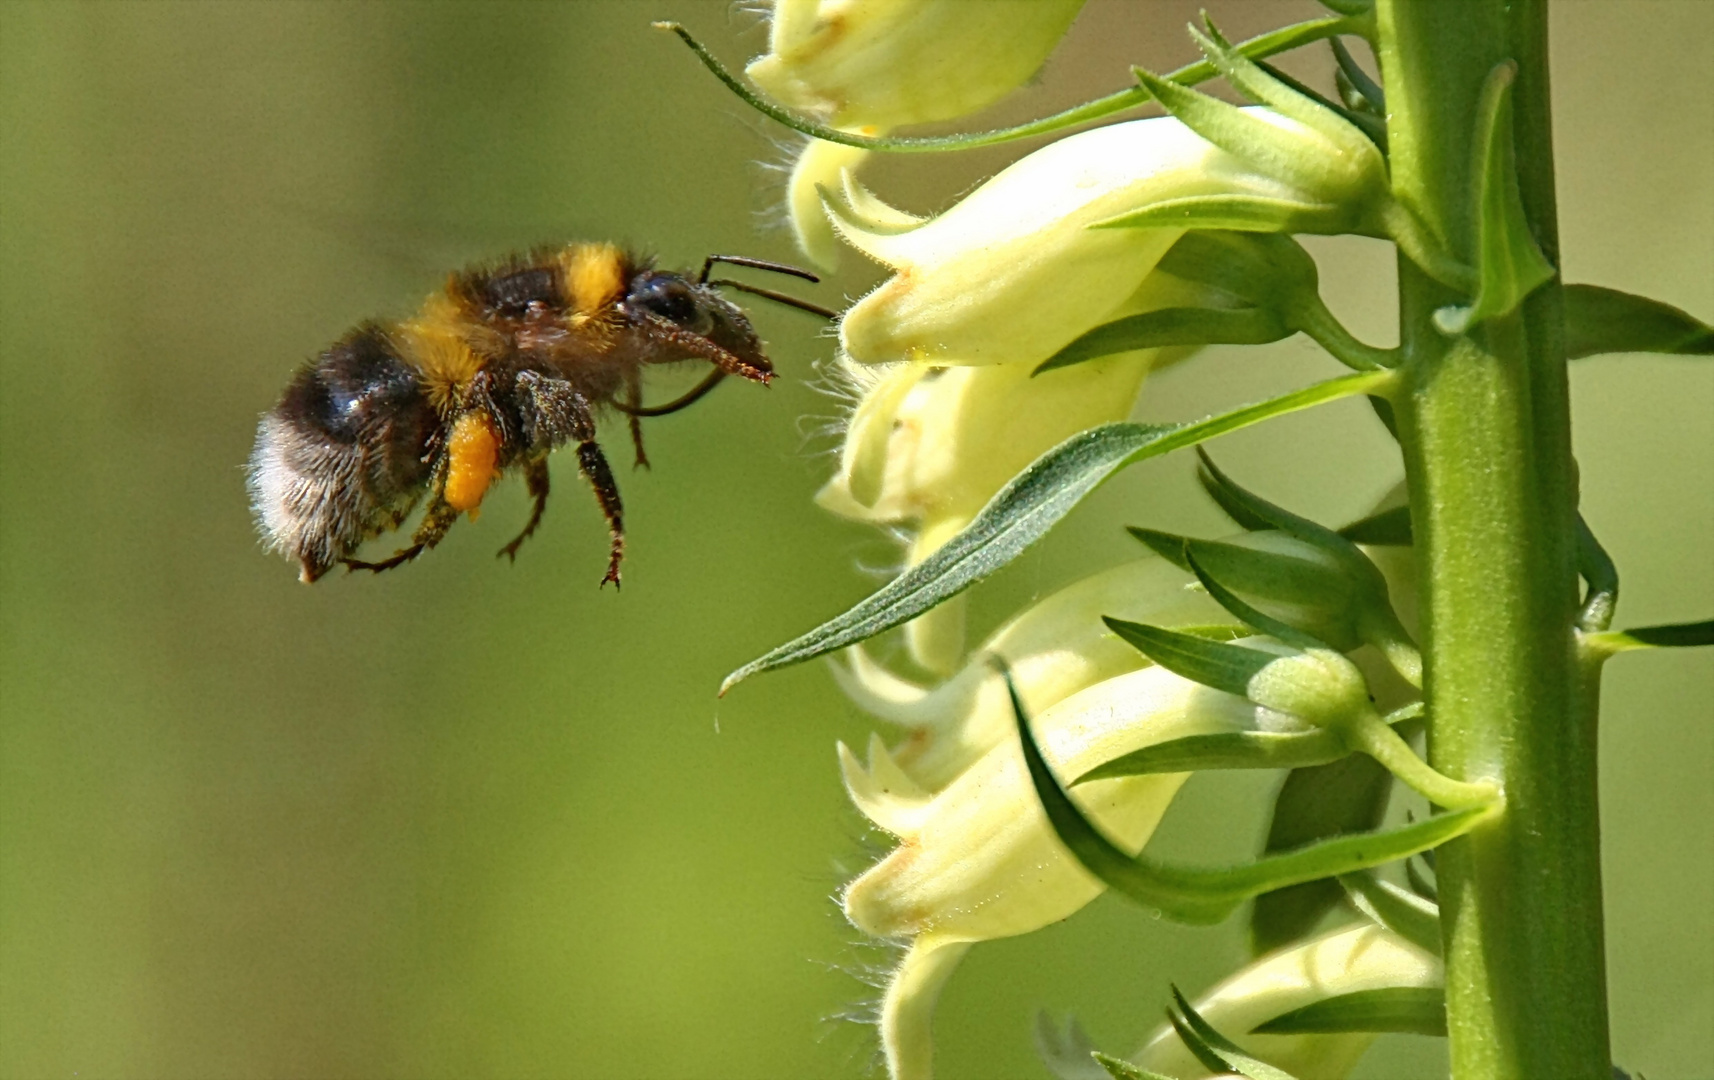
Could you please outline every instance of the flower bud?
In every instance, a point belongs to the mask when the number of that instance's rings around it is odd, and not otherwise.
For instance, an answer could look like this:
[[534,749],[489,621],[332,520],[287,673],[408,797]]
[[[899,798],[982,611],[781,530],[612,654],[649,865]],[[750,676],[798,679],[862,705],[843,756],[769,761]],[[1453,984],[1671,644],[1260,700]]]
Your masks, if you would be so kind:
[[[1291,1035],[1250,1035],[1251,1029],[1292,1011],[1335,996],[1390,987],[1434,987],[1444,985],[1441,961],[1392,933],[1370,923],[1338,931],[1266,956],[1245,967],[1194,1002],[1198,1014],[1248,1054],[1305,1080],[1340,1080],[1351,1072],[1374,1039],[1374,1033]],[[1209,1074],[1169,1025],[1162,1028],[1132,1060],[1142,1068],[1188,1080]]]
[[1083,6],[1081,0],[815,0],[775,0],[768,53],[749,64],[746,73],[757,86],[783,105],[812,113],[834,126],[887,128],[951,119],[988,107],[1033,77]]
[[1271,709],[1298,717],[1319,726],[1334,725],[1371,711],[1367,682],[1359,668],[1350,659],[1328,649],[1310,648],[1269,662],[1249,680],[1245,695],[1252,701]]
[[877,200],[848,179],[843,191],[827,193],[827,207],[841,236],[856,249],[898,273],[848,311],[841,324],[841,341],[852,358],[865,364],[909,360],[941,364],[1037,364],[1094,326],[1113,319],[1184,230],[1180,228],[1093,228],[1089,226],[1160,203],[1193,196],[1230,195],[1289,198],[1294,192],[1209,142],[1172,117],[1118,123],[1063,138],[1014,163],[943,214],[917,225],[901,225],[899,212],[877,207]]

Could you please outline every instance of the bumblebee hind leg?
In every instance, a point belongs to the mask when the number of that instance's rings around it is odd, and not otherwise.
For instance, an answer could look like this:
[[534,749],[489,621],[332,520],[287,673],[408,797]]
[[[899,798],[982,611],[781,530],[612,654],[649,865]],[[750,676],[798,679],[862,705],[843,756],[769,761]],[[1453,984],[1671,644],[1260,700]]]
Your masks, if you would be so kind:
[[533,500],[532,512],[527,523],[520,534],[498,552],[496,557],[504,557],[515,562],[516,553],[526,539],[533,535],[542,519],[550,489],[550,480],[547,459],[543,457],[529,459],[525,466],[525,476],[528,492]]
[[592,487],[609,526],[610,534],[610,557],[608,569],[600,584],[613,583],[617,589],[620,585],[620,566],[623,554],[624,542],[621,500],[608,463],[600,447],[593,439],[578,443],[577,450],[580,469]]
[[395,568],[413,560],[425,551],[437,545],[461,514],[444,499],[445,463],[437,470],[433,492],[423,518],[413,536],[411,546],[398,551],[391,557],[373,563],[347,557],[339,560],[349,571],[366,570],[377,573]]

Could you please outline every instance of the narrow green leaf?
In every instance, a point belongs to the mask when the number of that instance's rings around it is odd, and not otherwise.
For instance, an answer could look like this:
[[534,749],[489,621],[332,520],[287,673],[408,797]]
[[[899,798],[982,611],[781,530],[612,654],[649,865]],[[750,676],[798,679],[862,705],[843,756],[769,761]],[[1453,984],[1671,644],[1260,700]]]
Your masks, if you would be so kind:
[[1376,513],[1339,529],[1338,534],[1353,543],[1374,546],[1410,546],[1413,542],[1411,517],[1408,504]]
[[1122,228],[1172,228],[1258,232],[1286,232],[1306,234],[1331,234],[1351,231],[1348,211],[1337,205],[1249,195],[1208,195],[1180,197],[1151,204],[1146,207],[1092,223],[1087,227],[1093,229]]
[[1563,289],[1567,358],[1572,359],[1607,353],[1658,353],[1688,355],[1714,355],[1714,327],[1673,306],[1652,299],[1594,285],[1570,284]]
[[[1175,1018],[1168,1012],[1176,1031],[1206,1067],[1232,1072],[1252,1080],[1296,1080],[1291,1074],[1247,1054],[1199,1014],[1176,986],[1172,984],[1171,988],[1179,1018]],[[1220,1064],[1210,1065],[1210,1057]]]
[[1609,627],[1615,612],[1619,586],[1618,570],[1611,557],[1590,529],[1580,511],[1576,516],[1578,570],[1588,587],[1578,619],[1578,627],[1585,631],[1603,631]]
[[1043,536],[1092,491],[1123,467],[1275,417],[1352,395],[1379,392],[1394,380],[1391,372],[1365,372],[1337,378],[1200,421],[1175,425],[1109,424],[1075,435],[1037,459],[996,495],[971,524],[923,561],[844,613],[734,671],[723,683],[721,694],[751,675],[809,660],[866,639],[908,621],[1006,565]]
[[1186,548],[1186,554],[1192,571],[1213,599],[1228,612],[1246,624],[1290,646],[1301,649],[1327,647],[1326,643],[1308,633],[1266,614],[1245,601],[1212,577],[1196,556],[1200,548],[1206,556],[1209,549],[1229,546],[1192,541]]
[[1442,948],[1438,906],[1430,900],[1381,880],[1370,871],[1341,876],[1338,880],[1355,906],[1370,919],[1427,952],[1440,956]]
[[1218,924],[1249,897],[1284,886],[1352,872],[1399,859],[1441,844],[1470,830],[1494,810],[1492,806],[1480,806],[1439,815],[1414,824],[1382,832],[1334,838],[1236,867],[1206,868],[1172,865],[1140,855],[1132,859],[1089,821],[1057,781],[1030,733],[1028,720],[1009,673],[1004,671],[1025,759],[1040,802],[1059,839],[1091,874],[1126,897],[1184,923]]
[[1492,69],[1482,91],[1477,138],[1478,173],[1475,194],[1478,284],[1475,297],[1469,306],[1442,308],[1433,315],[1436,326],[1447,336],[1461,334],[1476,324],[1511,313],[1530,292],[1552,278],[1556,272],[1541,251],[1529,229],[1518,185],[1513,148],[1510,91],[1517,69],[1514,61],[1506,61]]
[[[1292,850],[1329,837],[1362,833],[1379,827],[1393,782],[1392,774],[1368,755],[1355,754],[1327,764],[1294,769],[1286,778],[1274,803],[1269,833],[1263,848],[1265,856]],[[1263,955],[1310,934],[1330,910],[1345,902],[1345,890],[1334,880],[1316,880],[1265,893],[1257,898],[1250,916],[1250,941],[1253,954]]]
[[1584,643],[1598,652],[1609,654],[1646,648],[1669,647],[1696,647],[1714,645],[1714,619],[1700,622],[1662,625],[1586,635]]
[[1438,903],[1438,892],[1435,882],[1430,878],[1432,853],[1424,853],[1405,861],[1406,878],[1411,888],[1417,896],[1430,902]]
[[1034,375],[1111,355],[1134,350],[1184,345],[1224,344],[1261,344],[1280,340],[1295,333],[1275,312],[1257,307],[1232,309],[1183,307],[1162,309],[1130,316],[1097,327],[1077,338],[1034,369]]
[[1236,732],[1190,736],[1141,748],[1111,760],[1083,774],[1071,782],[1072,787],[1092,781],[1127,776],[1209,770],[1294,768],[1322,764],[1340,759],[1351,752],[1334,732],[1319,729],[1292,733]]
[[1330,997],[1284,1014],[1252,1029],[1253,1034],[1285,1035],[1328,1034],[1362,1032],[1413,1034],[1444,1037],[1447,1033],[1444,992],[1440,987],[1384,987]]
[[1323,6],[1344,16],[1362,16],[1373,12],[1373,0],[1320,0]]
[[1091,1057],[1100,1065],[1113,1080],[1173,1080],[1173,1078],[1142,1068],[1122,1059],[1116,1058],[1096,1050]]
[[1189,680],[1242,697],[1246,694],[1250,680],[1263,668],[1281,657],[1277,654],[1208,640],[1201,637],[1104,616],[1102,621],[1119,636],[1157,664]]

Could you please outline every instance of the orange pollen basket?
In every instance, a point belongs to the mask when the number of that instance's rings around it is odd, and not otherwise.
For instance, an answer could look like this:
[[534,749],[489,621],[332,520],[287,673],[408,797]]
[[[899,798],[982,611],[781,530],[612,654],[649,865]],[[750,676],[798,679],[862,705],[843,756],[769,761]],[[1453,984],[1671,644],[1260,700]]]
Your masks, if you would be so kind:
[[445,501],[455,510],[475,514],[494,477],[499,441],[493,422],[485,412],[471,412],[458,416],[448,442],[449,468],[444,490]]

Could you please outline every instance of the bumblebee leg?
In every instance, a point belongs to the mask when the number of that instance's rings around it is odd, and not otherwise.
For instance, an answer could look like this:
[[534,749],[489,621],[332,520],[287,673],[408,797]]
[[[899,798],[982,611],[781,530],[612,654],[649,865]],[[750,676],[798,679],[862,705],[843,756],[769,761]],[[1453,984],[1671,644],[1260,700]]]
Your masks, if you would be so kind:
[[609,567],[600,584],[611,582],[618,588],[620,584],[620,567],[624,544],[621,499],[607,461],[598,444],[592,438],[579,443],[577,450],[580,469],[592,487],[609,526],[611,539]]
[[644,446],[639,411],[642,407],[641,402],[642,393],[640,373],[634,370],[627,377],[627,414],[630,432],[635,452],[634,468],[649,468],[650,464]]
[[550,488],[550,481],[547,460],[544,456],[528,460],[525,467],[525,476],[528,492],[534,501],[530,518],[521,533],[498,552],[497,557],[505,557],[515,562],[515,555],[522,543],[532,535],[537,528],[543,516]]
[[349,570],[368,570],[376,573],[395,568],[413,560],[423,552],[437,545],[461,514],[451,507],[437,491],[413,537],[411,546],[398,551],[391,557],[375,562],[368,562],[350,558],[340,560]]

